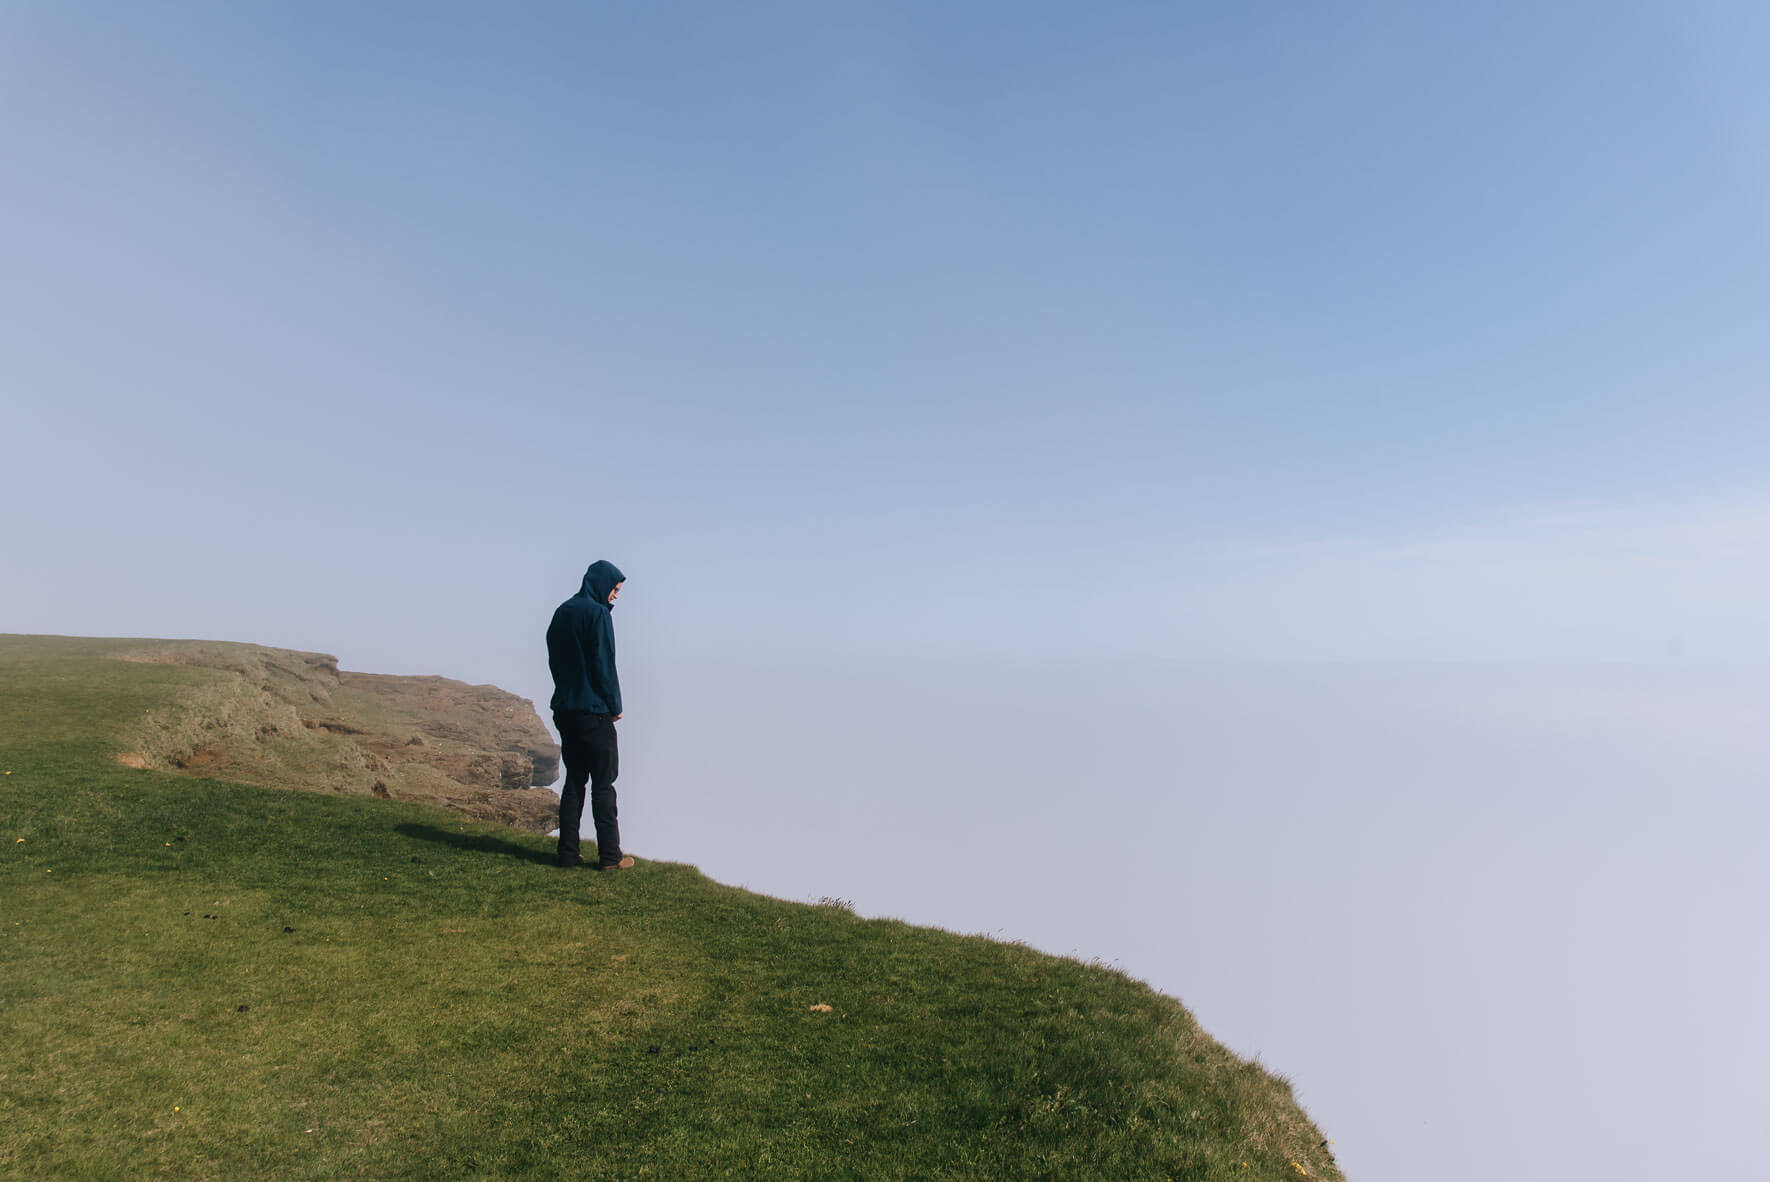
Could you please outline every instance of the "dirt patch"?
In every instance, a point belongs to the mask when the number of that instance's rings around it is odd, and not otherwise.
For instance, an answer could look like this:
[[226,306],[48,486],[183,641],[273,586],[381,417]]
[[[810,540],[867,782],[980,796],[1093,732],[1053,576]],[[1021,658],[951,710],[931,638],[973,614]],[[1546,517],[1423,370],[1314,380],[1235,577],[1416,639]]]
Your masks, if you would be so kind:
[[214,766],[222,758],[222,751],[218,745],[210,744],[195,749],[187,754],[173,757],[173,765],[183,770],[198,770]]

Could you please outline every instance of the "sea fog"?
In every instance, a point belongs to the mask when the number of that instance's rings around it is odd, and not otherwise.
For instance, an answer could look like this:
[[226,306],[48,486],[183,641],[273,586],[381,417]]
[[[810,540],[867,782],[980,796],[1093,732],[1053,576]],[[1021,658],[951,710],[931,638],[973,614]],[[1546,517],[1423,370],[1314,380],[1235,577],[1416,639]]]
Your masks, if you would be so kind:
[[[1770,671],[1755,669],[1626,666],[1213,664],[1086,660],[725,664],[687,659],[626,669],[620,804],[629,852],[697,864],[715,879],[790,899],[842,898],[864,916],[891,916],[1105,962],[1183,1001],[1215,1037],[1289,1079],[1357,1182],[1594,1177],[1644,1179],[1749,1172],[1762,1115],[1758,1065],[1770,1050],[1770,953],[1762,934],[1770,868],[1760,851],[1770,813],[1763,787],[1770,762]],[[1701,1142],[1660,1130],[1706,1128]]]

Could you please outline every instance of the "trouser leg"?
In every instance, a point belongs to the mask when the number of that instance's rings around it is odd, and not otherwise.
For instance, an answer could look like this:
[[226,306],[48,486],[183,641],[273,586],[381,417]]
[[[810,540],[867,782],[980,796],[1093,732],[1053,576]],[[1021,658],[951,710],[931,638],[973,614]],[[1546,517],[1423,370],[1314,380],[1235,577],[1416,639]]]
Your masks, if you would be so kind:
[[590,779],[590,803],[598,850],[598,862],[605,867],[621,860],[622,854],[618,819],[617,798],[614,783],[618,774],[618,744],[613,719],[601,714],[593,732],[589,765]]
[[592,762],[583,719],[566,714],[555,714],[555,722],[561,738],[561,752],[566,772],[560,795],[559,826],[557,853],[561,863],[574,863],[580,852],[580,828],[587,784],[590,778]]

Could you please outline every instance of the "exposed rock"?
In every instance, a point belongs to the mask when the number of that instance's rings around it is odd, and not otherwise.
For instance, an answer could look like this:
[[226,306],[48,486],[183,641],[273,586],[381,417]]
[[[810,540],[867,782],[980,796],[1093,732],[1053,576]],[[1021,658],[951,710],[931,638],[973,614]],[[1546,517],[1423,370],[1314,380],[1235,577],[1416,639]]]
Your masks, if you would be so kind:
[[338,673],[341,688],[368,692],[387,704],[417,713],[420,745],[426,736],[528,759],[530,768],[520,784],[512,782],[516,765],[512,762],[497,774],[496,781],[505,787],[545,786],[559,778],[559,750],[531,702],[490,685],[472,686],[438,676],[396,676],[347,672]]
[[180,697],[177,709],[147,715],[137,722],[123,759],[131,765],[167,768],[211,778],[441,804],[477,817],[546,833],[557,821],[556,795],[528,790],[559,778],[559,751],[530,702],[489,685],[473,686],[437,676],[405,677],[340,671],[335,657],[237,644],[169,642],[125,653],[121,659],[190,666],[207,672]]

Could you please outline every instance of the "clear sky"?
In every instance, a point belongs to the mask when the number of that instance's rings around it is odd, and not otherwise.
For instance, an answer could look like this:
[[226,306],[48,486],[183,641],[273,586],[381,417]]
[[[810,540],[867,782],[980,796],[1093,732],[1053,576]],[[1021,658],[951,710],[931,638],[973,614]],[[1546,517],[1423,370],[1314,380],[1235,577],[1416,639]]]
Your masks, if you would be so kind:
[[[1738,900],[1770,901],[1770,881],[1737,836],[1770,820],[1755,798],[1770,583],[1770,87],[1770,9],[1750,4],[609,3],[560,5],[9,3],[0,36],[0,630],[241,639],[338,653],[347,669],[444,674],[547,698],[540,629],[598,556],[630,575],[617,616],[630,707],[622,760],[634,849],[783,894],[854,896],[862,911],[1003,934],[1111,961],[1194,1004],[1205,1026],[1290,1077],[1358,1180],[1668,1176],[1693,1159],[1742,1171],[1755,1138],[1723,1098],[1757,1085],[1725,1046],[1768,1050],[1763,1022],[1693,1042],[1689,1022],[1735,1013],[1703,990],[1770,991],[1762,957],[1702,976]],[[1671,1117],[1617,1083],[1624,1027],[1602,1007],[1646,1006],[1710,1087]],[[1624,935],[1632,918],[1679,947],[1690,976],[1653,976]],[[1394,973],[1395,957],[1444,937],[1433,971]],[[1649,983],[1590,1005],[1581,990],[1621,979]]]

